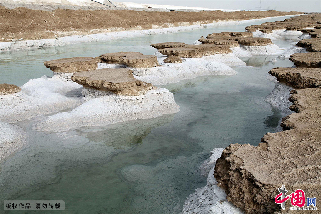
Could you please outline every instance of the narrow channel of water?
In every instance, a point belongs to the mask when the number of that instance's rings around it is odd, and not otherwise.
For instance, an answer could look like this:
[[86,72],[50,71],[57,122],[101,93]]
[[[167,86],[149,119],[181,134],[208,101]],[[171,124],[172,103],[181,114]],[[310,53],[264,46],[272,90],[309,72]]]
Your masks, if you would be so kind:
[[[232,143],[248,143],[256,146],[265,132],[274,132],[282,115],[281,111],[272,107],[265,99],[277,85],[267,72],[273,67],[292,66],[291,61],[272,57],[257,57],[246,61],[250,66],[233,68],[239,73],[234,76],[215,76],[201,77],[166,86],[174,93],[175,99],[181,110],[176,114],[148,120],[133,121],[104,127],[84,128],[62,133],[49,133],[37,132],[32,129],[33,120],[18,123],[28,133],[27,145],[1,165],[0,178],[0,206],[3,207],[3,200],[65,200],[66,209],[63,213],[91,213],[130,214],[139,213],[154,214],[179,213],[186,198],[196,189],[205,185],[207,179],[200,175],[199,167],[210,155],[211,149],[225,147]],[[52,74],[43,65],[43,61],[65,57],[94,56],[109,52],[128,51],[137,51],[147,54],[154,54],[155,50],[148,44],[169,41],[179,41],[189,43],[196,41],[200,36],[215,32],[230,31],[244,31],[244,27],[251,24],[260,24],[260,20],[242,25],[222,26],[210,29],[203,29],[172,34],[156,35],[125,39],[101,43],[87,43],[70,46],[0,54],[0,81],[21,85],[30,79]],[[282,41],[283,46],[290,45],[289,41]],[[270,21],[282,20],[280,17]]]

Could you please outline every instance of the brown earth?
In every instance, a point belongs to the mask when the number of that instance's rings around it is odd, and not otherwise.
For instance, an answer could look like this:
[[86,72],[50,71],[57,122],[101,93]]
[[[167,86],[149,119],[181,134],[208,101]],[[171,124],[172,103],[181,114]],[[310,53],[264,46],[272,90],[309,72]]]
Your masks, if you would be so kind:
[[246,11],[228,12],[216,11],[184,12],[178,11],[172,12],[142,11],[120,10],[77,10],[59,9],[52,11],[33,10],[25,8],[8,9],[0,5],[0,41],[13,41],[22,39],[25,40],[29,39],[33,40],[37,39],[54,38],[69,35],[73,35],[77,34],[82,35],[118,30],[143,29],[151,29],[153,25],[164,26],[168,26],[167,23],[171,23],[178,26],[183,22],[193,24],[194,22],[209,23],[220,20],[245,20],[259,18],[298,14],[298,12],[259,11]]
[[248,32],[222,32],[220,33],[214,33],[210,34],[205,38],[210,39],[225,38],[229,38],[237,40],[237,38],[239,38],[252,37],[252,33]]
[[109,68],[107,69],[99,69],[94,71],[80,72],[75,73],[71,78],[73,81],[86,87],[104,91],[109,91],[119,95],[131,96],[135,96],[143,94],[155,87],[152,84],[141,81],[134,78],[132,71],[126,68],[122,68],[114,69]]
[[164,60],[165,63],[182,63],[183,62],[182,58],[181,58],[177,56],[170,56],[165,59]]
[[223,45],[227,45],[231,47],[235,47],[239,46],[239,43],[237,41],[233,40],[225,39],[226,38],[216,39],[206,39],[203,37],[201,37],[198,41],[202,43],[203,44],[208,44]]
[[9,84],[3,83],[5,84],[0,84],[0,95],[4,95],[13,94],[21,91],[21,88],[15,85]]
[[99,56],[103,63],[104,62],[114,64],[122,64],[130,67],[137,68],[146,68],[155,67],[159,65],[157,59],[157,57],[153,55],[143,55],[142,53],[136,52],[119,52],[115,53],[109,53]]
[[[294,113],[283,119],[282,126],[286,131],[275,133],[269,133],[264,136],[259,146],[232,144],[225,149],[221,157],[216,163],[214,175],[218,182],[218,185],[226,191],[228,200],[248,214],[269,213],[309,213],[309,211],[289,211],[290,202],[286,202],[286,211],[280,210],[280,205],[275,203],[275,197],[279,194],[278,190],[283,184],[288,191],[288,195],[298,189],[303,189],[307,197],[321,197],[321,121],[321,88],[308,88],[306,89],[298,89],[292,92],[291,101],[295,104],[290,108],[300,113]],[[307,74],[304,70],[302,76]]]
[[187,45],[184,47],[170,48],[160,49],[158,50],[161,54],[169,56],[175,56],[183,58],[199,58],[205,56],[219,54],[226,54],[232,52],[230,48],[230,46],[226,45],[202,44],[204,45]]
[[85,57],[76,57],[72,58],[66,58],[48,61],[44,62],[44,65],[48,68],[50,68],[53,72],[62,73],[72,73],[80,71],[84,71],[95,70],[97,69],[97,64],[100,60],[99,58]]
[[171,48],[184,47],[186,46],[186,44],[181,42],[167,42],[163,43],[151,44],[151,46],[157,49]]
[[242,38],[238,39],[238,43],[241,45],[248,46],[265,46],[271,44],[272,44],[272,43],[271,39],[267,38],[259,38],[255,37],[251,38],[252,37],[248,37],[246,38]]
[[297,46],[303,47],[307,49],[307,51],[316,52],[321,52],[321,38],[314,38],[312,39],[308,39],[300,40],[297,44]]
[[321,87],[321,68],[275,68],[268,72],[272,75],[276,77],[279,82],[287,83],[295,88],[310,88]]
[[309,14],[311,15],[298,16],[287,19],[283,21],[269,22],[264,23],[260,25],[253,25],[246,27],[246,30],[250,32],[254,32],[258,30],[264,33],[271,33],[273,29],[274,30],[284,29],[289,30],[305,30],[306,28],[315,27],[319,26],[319,22],[321,21],[321,14]]
[[321,68],[321,52],[310,52],[308,53],[296,53],[290,56],[290,60],[294,62],[294,64],[298,67],[308,67],[317,68]]

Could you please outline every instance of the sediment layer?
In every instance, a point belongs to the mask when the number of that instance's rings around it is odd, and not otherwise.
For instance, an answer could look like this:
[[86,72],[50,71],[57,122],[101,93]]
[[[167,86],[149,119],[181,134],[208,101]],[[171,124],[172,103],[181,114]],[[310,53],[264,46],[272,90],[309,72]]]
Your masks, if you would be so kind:
[[224,45],[223,45],[203,44],[205,45],[186,45],[185,47],[171,48],[160,49],[158,50],[161,54],[169,56],[175,56],[183,58],[199,58],[205,56],[213,55],[218,54],[225,54],[230,53],[232,52],[229,46],[225,45]]
[[264,23],[260,25],[253,25],[246,27],[246,30],[250,32],[254,32],[258,30],[264,33],[272,33],[273,30],[280,30],[282,29],[295,31],[300,30],[304,30],[307,28],[313,28],[319,26],[318,20],[319,22],[321,19],[321,14],[308,14],[310,15],[298,16],[287,19],[283,21],[269,22]]
[[0,95],[4,95],[13,94],[21,91],[21,88],[15,85],[9,84],[3,83],[5,84],[0,84]]
[[104,91],[109,91],[119,95],[130,96],[136,96],[147,93],[147,91],[156,88],[151,85],[153,84],[143,82],[138,80],[133,77],[132,71],[126,68],[121,68],[117,69],[101,69],[92,71],[84,72],[79,72],[73,75],[71,78],[73,81],[86,87]]
[[104,62],[111,64],[122,64],[130,67],[137,68],[146,68],[155,67],[159,65],[157,59],[157,57],[153,55],[143,55],[142,53],[136,52],[119,52],[115,53],[109,53],[99,56],[103,63]]
[[297,53],[290,56],[290,60],[294,62],[294,64],[298,67],[302,67],[317,68],[321,68],[321,52],[311,52],[309,53]]
[[274,68],[269,72],[271,75],[276,77],[279,82],[282,82],[290,85],[294,87],[295,88],[310,88],[321,87],[321,68]]
[[0,41],[9,42],[20,40],[29,40],[50,39],[72,35],[85,35],[97,33],[101,33],[120,30],[143,29],[151,29],[155,26],[165,27],[174,26],[179,26],[183,23],[190,25],[194,23],[211,23],[216,21],[229,20],[245,20],[269,17],[278,16],[291,15],[298,14],[298,12],[259,11],[244,11],[228,12],[216,11],[184,12],[179,11],[171,12],[157,12],[122,10],[73,10],[59,9],[52,11],[46,11],[34,10],[23,8],[8,9],[4,7],[0,6],[0,35],[1,33]]
[[308,39],[300,40],[297,44],[297,46],[303,47],[307,49],[307,51],[314,52],[321,52],[321,38],[314,38],[312,39]]
[[61,73],[72,73],[80,71],[86,71],[93,70],[97,69],[97,63],[101,60],[97,58],[87,57],[75,57],[73,58],[66,58],[48,61],[44,62],[44,65],[48,68],[54,72]]

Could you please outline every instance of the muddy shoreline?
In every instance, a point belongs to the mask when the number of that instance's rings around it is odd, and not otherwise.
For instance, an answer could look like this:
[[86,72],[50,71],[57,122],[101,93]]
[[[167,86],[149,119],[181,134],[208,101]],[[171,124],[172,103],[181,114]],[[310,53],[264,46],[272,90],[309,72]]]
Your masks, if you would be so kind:
[[233,12],[211,11],[189,12],[176,11],[171,12],[120,10],[81,10],[59,9],[52,11],[35,10],[19,7],[21,8],[10,9],[0,6],[0,33],[1,35],[0,42],[9,42],[25,40],[55,39],[60,37],[74,35],[86,35],[90,34],[124,30],[145,29],[152,29],[156,26],[163,27],[172,27],[184,25],[203,24],[211,23],[219,21],[231,21],[256,19],[270,17],[290,15],[303,14],[298,12],[259,11],[239,11]]

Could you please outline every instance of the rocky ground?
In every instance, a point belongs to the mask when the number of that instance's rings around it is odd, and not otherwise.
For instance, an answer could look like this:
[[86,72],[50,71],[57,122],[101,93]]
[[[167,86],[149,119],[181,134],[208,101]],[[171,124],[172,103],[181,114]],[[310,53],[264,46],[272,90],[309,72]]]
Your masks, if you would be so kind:
[[[257,146],[232,144],[224,150],[222,156],[217,160],[214,175],[217,180],[219,186],[223,188],[227,195],[227,199],[246,213],[318,213],[317,211],[289,211],[291,205],[290,201],[286,202],[285,210],[281,210],[281,206],[275,203],[275,198],[279,193],[278,189],[284,184],[288,191],[288,195],[300,188],[305,191],[305,197],[315,198],[321,198],[321,176],[320,172],[321,164],[320,160],[321,144],[321,117],[320,113],[321,93],[320,83],[321,77],[321,64],[320,52],[314,52],[310,53],[293,54],[290,59],[299,67],[295,68],[276,68],[269,72],[279,80],[298,89],[292,90],[290,100],[294,103],[290,108],[296,112],[283,119],[281,126],[283,127],[284,131],[276,133],[268,133],[262,138],[262,142]],[[321,22],[321,17],[318,13],[317,15],[296,17],[289,19],[284,22],[266,23],[259,26],[248,26],[248,30],[258,30],[269,33],[276,29],[302,30],[306,32],[305,28],[309,28],[313,27],[318,28]],[[311,39],[311,43],[315,43],[317,39]],[[304,207],[308,206],[305,202]],[[308,40],[303,43],[309,43]]]
[[85,35],[120,30],[143,29],[151,29],[154,25],[168,27],[168,23],[174,26],[178,26],[184,22],[190,24],[197,23],[210,23],[221,20],[244,20],[268,17],[289,15],[292,14],[298,14],[298,12],[259,11],[243,11],[231,12],[213,11],[185,12],[177,11],[169,12],[121,10],[81,10],[59,9],[51,11],[35,10],[19,7],[20,8],[9,9],[0,5],[0,41],[5,42],[9,42],[19,40],[34,40],[56,38],[71,35]]

